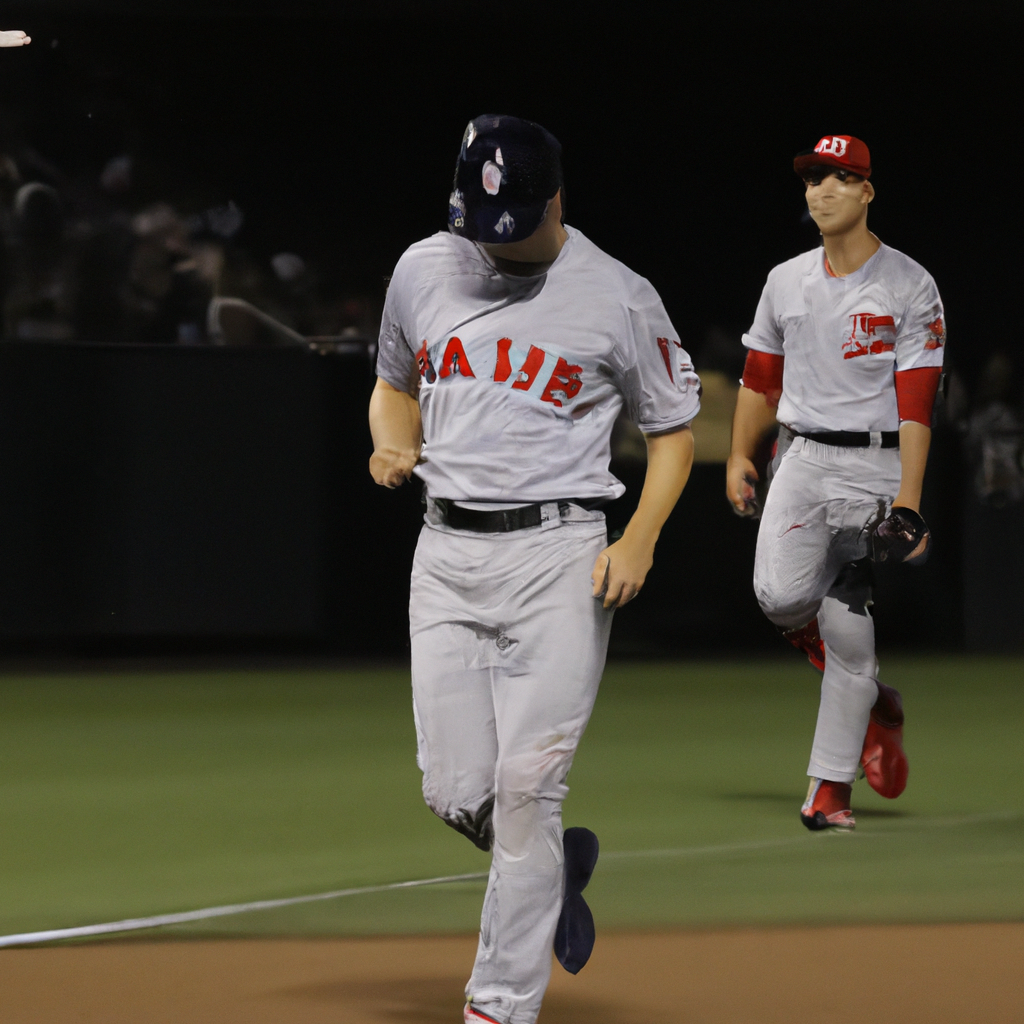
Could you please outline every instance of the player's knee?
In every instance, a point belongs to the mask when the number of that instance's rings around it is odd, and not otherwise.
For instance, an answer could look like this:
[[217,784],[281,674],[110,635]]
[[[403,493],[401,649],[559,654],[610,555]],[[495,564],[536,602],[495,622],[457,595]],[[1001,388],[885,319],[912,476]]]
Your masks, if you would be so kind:
[[808,587],[802,587],[799,581],[789,583],[772,579],[760,578],[755,580],[755,593],[760,606],[765,615],[775,624],[784,628],[791,628],[804,625],[815,617],[820,602]]
[[871,681],[864,686],[874,685],[874,679],[877,674],[878,666],[874,653],[873,644],[866,644],[856,637],[832,633],[822,630],[826,645],[826,663],[831,662],[833,669],[838,669],[840,674],[846,678]]
[[540,803],[560,805],[569,790],[564,782],[572,757],[573,750],[559,745],[503,759],[498,763],[496,775],[496,789],[497,805],[503,814],[515,814]]
[[428,807],[449,826],[465,836],[479,848],[485,851],[491,850],[494,839],[493,814],[495,798],[492,793],[478,800],[469,801],[459,800],[450,794],[443,792],[425,777],[423,788],[424,799]]
[[495,839],[495,857],[502,863],[504,871],[537,870],[541,864],[560,865],[562,858],[560,835],[561,805],[568,790],[564,783],[571,755],[547,756],[538,751],[505,761],[498,768],[494,821]]

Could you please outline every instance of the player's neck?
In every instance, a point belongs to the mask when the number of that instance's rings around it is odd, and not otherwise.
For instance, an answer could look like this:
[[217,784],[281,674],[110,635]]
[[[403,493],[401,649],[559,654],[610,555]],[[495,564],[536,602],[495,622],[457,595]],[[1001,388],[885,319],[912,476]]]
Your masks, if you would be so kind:
[[483,244],[483,247],[496,266],[501,272],[517,276],[534,276],[546,271],[558,256],[568,237],[567,233],[562,225],[556,221],[550,224],[544,224],[532,235],[518,242],[499,244]]
[[855,272],[877,252],[881,244],[880,240],[868,230],[865,222],[860,222],[853,228],[845,232],[823,236],[823,241],[828,267],[834,276],[843,277]]
[[569,236],[562,223],[562,210],[561,191],[548,203],[544,217],[535,231],[527,238],[512,243],[479,243],[500,272],[516,276],[535,276],[545,272],[558,256]]

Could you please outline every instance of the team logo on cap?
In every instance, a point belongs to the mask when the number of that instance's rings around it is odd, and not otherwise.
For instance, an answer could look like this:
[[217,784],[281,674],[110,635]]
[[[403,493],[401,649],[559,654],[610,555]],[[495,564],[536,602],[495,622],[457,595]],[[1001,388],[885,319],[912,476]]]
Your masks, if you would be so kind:
[[482,183],[485,191],[490,195],[497,195],[504,178],[503,168],[504,164],[500,147],[497,147],[494,161],[486,161],[482,170]]
[[841,158],[846,154],[848,146],[848,141],[844,138],[836,136],[822,138],[814,148],[815,153]]
[[510,215],[508,211],[505,211],[494,225],[494,232],[500,236],[505,234],[510,235],[515,231],[515,219]]
[[465,225],[466,209],[465,197],[461,191],[457,189],[451,193],[449,200],[449,224],[457,228],[461,228]]

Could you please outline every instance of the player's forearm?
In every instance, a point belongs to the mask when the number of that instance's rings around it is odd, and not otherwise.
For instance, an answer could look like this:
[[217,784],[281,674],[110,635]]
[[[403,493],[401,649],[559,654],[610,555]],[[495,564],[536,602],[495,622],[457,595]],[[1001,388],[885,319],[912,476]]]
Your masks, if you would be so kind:
[[745,387],[739,387],[732,429],[731,455],[739,456],[748,460],[753,458],[766,434],[773,428],[776,422],[776,413],[774,408],[769,405],[765,395]]
[[379,377],[371,397],[369,412],[369,423],[375,451],[393,451],[419,454],[422,442],[422,428],[418,401],[407,393],[396,389]]
[[645,437],[648,461],[644,484],[638,506],[623,534],[623,541],[653,548],[668,517],[678,500],[690,475],[693,459],[694,447],[692,431],[687,427],[668,434]]
[[396,389],[379,377],[370,401],[369,420],[374,449],[369,465],[371,476],[378,485],[394,489],[411,478],[416,465],[421,461],[422,431],[418,401],[408,393]]
[[899,427],[900,440],[901,480],[899,493],[894,502],[895,506],[905,507],[920,512],[920,504],[927,458],[930,446],[931,431],[929,427],[915,421],[906,420]]

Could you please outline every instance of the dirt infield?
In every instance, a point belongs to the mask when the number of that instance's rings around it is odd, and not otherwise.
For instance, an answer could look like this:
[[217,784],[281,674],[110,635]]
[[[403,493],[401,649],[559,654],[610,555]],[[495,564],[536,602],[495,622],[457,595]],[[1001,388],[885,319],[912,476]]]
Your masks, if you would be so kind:
[[[879,1020],[907,1024],[1008,1024],[1024,1019],[1024,923],[751,930],[601,935],[591,963],[576,979],[555,968],[540,1024],[876,1024]],[[109,942],[70,947],[8,950],[0,953],[0,1018],[6,1024],[379,1024],[459,1022],[463,986],[476,944],[470,936],[379,939]]]

